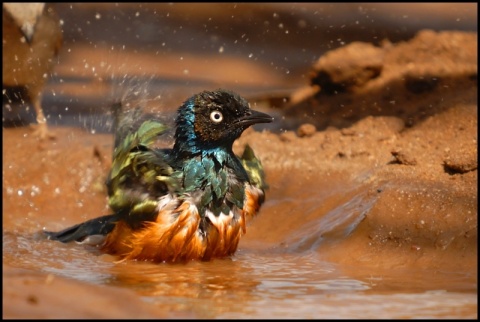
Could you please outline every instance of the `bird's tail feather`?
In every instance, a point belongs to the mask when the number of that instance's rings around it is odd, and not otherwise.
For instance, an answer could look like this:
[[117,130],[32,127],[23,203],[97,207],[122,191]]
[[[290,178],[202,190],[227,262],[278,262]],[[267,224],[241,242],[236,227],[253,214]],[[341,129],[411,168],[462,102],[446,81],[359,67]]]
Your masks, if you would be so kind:
[[53,240],[57,240],[61,242],[65,243],[73,241],[82,242],[86,238],[90,236],[99,235],[106,235],[112,231],[115,226],[115,224],[119,219],[119,214],[112,214],[92,219],[87,221],[70,227],[65,229],[58,232],[44,231],[44,232],[48,239]]

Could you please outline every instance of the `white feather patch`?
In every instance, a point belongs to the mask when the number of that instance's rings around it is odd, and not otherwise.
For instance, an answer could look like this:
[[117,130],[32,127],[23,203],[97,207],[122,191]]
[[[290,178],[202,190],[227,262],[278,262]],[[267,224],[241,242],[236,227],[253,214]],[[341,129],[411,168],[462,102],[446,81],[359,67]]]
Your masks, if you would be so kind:
[[219,231],[223,231],[231,222],[234,217],[234,212],[230,211],[228,215],[226,215],[222,212],[219,216],[215,216],[211,211],[207,210],[206,209],[205,214],[205,215],[211,222]]
[[176,205],[178,200],[171,195],[172,194],[168,194],[158,198],[158,203],[157,210],[160,211],[162,210],[173,201],[175,201],[174,204]]
[[77,241],[76,243],[78,244],[82,244],[92,246],[97,246],[101,245],[105,241],[106,237],[105,235],[91,235],[89,236],[88,236],[81,241]]

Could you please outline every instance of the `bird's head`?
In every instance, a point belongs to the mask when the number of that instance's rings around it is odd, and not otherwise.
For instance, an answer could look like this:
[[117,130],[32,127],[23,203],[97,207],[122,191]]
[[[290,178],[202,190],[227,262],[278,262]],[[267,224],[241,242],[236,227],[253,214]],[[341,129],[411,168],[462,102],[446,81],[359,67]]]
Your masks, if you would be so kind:
[[250,109],[249,104],[244,98],[230,91],[224,90],[217,90],[215,91],[204,91],[195,95],[186,101],[179,109],[176,121],[175,145],[174,149],[184,152],[194,153],[217,148],[224,148],[231,149],[234,141],[239,138],[243,131],[253,124],[273,122],[273,118],[267,114]]

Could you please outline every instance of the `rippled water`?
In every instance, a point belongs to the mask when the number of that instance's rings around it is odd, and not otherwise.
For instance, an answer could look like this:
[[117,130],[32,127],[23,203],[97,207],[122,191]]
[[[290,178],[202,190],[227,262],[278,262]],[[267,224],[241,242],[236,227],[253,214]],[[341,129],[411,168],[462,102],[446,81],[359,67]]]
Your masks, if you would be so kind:
[[[46,240],[37,233],[31,234],[24,231],[3,231],[3,261],[9,265],[57,275],[87,283],[133,289],[144,301],[161,307],[169,312],[187,313],[199,318],[436,318],[471,318],[476,316],[477,301],[476,278],[470,274],[416,269],[369,270],[361,267],[355,268],[343,266],[324,260],[317,250],[320,238],[314,232],[318,227],[310,225],[311,230],[300,229],[286,240],[296,241],[285,247],[274,246],[256,247],[260,241],[254,240],[246,243],[233,258],[203,262],[192,262],[185,264],[154,264],[147,262],[124,262],[116,263],[114,258],[74,244],[62,244]],[[323,227],[324,233],[348,234],[356,225],[368,204],[359,202],[362,198],[358,196],[332,210],[317,220],[319,227]],[[270,212],[278,202],[273,201],[265,205],[265,213]],[[340,212],[352,216],[339,216]]]

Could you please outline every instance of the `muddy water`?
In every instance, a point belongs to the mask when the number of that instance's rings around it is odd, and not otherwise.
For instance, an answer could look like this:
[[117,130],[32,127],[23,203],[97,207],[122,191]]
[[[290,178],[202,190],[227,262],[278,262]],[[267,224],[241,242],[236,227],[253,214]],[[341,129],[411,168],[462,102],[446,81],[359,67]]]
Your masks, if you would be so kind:
[[242,247],[233,259],[202,263],[194,262],[184,265],[155,265],[148,263],[130,262],[115,264],[110,257],[102,256],[94,257],[86,251],[74,246],[65,246],[43,241],[34,241],[32,237],[12,234],[4,234],[4,261],[12,265],[41,271],[79,280],[88,283],[117,286],[134,290],[142,299],[167,311],[187,312],[198,318],[359,318],[420,318],[473,317],[476,310],[477,296],[470,292],[473,287],[468,277],[440,273],[433,276],[427,271],[381,272],[371,272],[360,277],[345,274],[339,266],[322,260],[313,252],[295,253],[264,252]]

